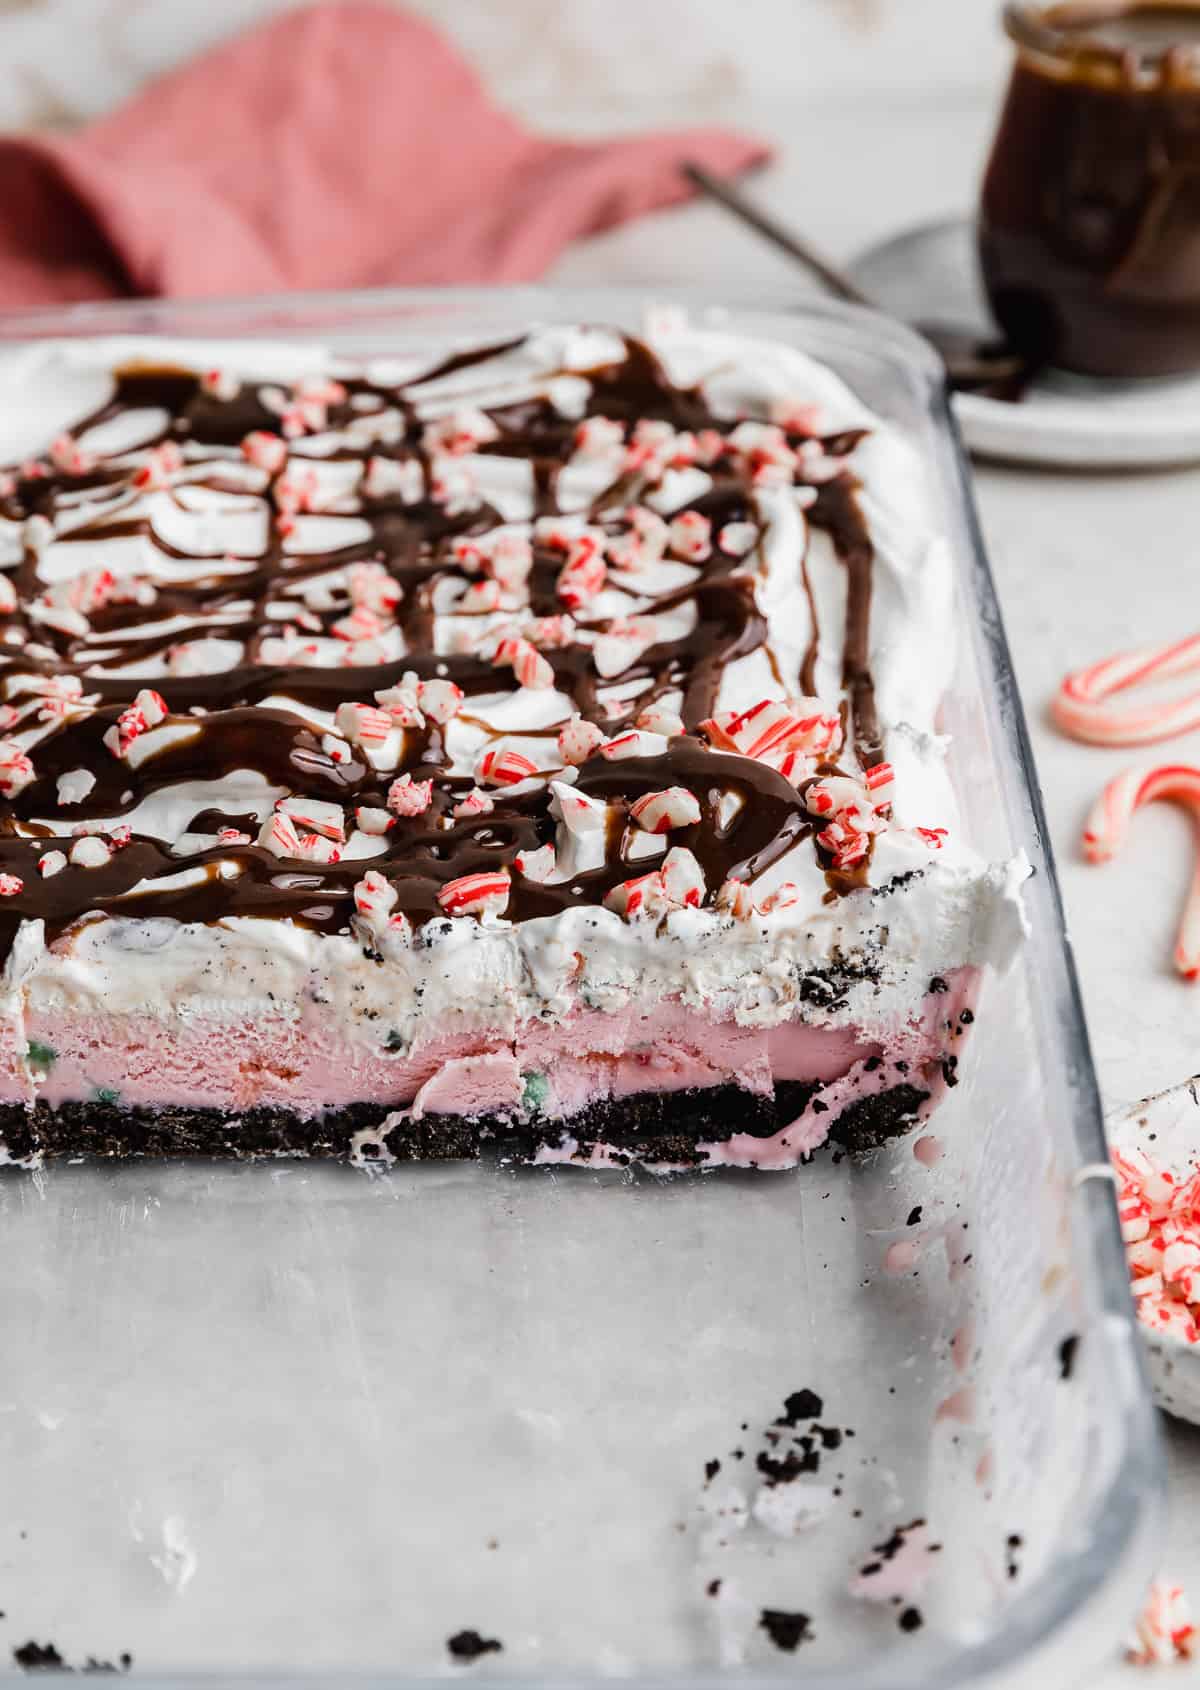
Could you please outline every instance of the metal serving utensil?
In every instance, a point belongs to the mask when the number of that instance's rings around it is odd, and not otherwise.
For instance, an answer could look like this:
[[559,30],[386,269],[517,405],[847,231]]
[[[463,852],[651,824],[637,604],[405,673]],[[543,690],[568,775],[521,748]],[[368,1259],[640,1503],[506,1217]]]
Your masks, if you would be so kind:
[[[808,270],[830,294],[854,304],[882,310],[839,266],[804,238],[789,229],[755,203],[738,188],[714,176],[694,162],[684,162],[682,172],[693,185]],[[945,364],[951,386],[959,391],[989,391],[999,396],[1013,397],[1033,371],[1028,360],[999,340],[985,340],[961,326],[919,320],[910,325],[932,344]]]

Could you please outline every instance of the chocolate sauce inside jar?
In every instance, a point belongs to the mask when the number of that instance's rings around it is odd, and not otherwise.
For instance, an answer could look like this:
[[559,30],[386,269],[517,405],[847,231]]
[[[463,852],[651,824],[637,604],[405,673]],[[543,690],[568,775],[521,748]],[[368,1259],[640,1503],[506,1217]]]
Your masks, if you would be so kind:
[[1166,5],[1079,0],[1070,5],[1010,5],[1005,20],[1019,52],[984,183],[979,232],[981,264],[992,307],[1007,339],[1026,356],[1080,373],[1116,377],[1164,376],[1200,369],[1200,0]]

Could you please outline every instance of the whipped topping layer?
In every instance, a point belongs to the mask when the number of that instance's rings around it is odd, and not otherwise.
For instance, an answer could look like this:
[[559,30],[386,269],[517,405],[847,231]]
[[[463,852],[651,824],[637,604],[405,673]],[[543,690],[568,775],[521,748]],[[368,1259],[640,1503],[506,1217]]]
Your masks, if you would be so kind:
[[0,362],[0,436],[13,462],[0,481],[0,918],[10,1011],[290,1016],[316,1001],[354,1038],[405,1050],[451,1028],[497,1026],[669,997],[757,1026],[795,1018],[903,1019],[938,971],[1005,958],[1020,937],[1019,866],[984,864],[962,838],[936,715],[954,665],[952,560],[930,523],[920,461],[829,372],[793,349],[662,318],[640,341],[594,326],[551,327],[440,359],[347,363],[318,348],[138,341],[42,344]]

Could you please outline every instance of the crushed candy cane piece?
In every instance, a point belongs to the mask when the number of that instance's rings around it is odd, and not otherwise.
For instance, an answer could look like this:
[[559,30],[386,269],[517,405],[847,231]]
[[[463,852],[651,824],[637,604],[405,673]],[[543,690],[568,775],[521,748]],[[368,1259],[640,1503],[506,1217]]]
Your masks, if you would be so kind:
[[752,482],[759,486],[785,486],[791,483],[798,467],[797,455],[790,446],[784,431],[778,424],[747,421],[738,424],[727,437],[727,449],[739,460],[743,473],[748,473]]
[[0,739],[0,797],[14,798],[35,779],[33,762],[19,744],[12,740]]
[[103,742],[117,757],[124,758],[135,739],[162,722],[167,717],[167,707],[161,695],[152,689],[141,689],[135,696],[134,703],[120,713],[115,724],[104,733]]
[[94,455],[84,450],[73,436],[68,433],[62,433],[53,440],[49,448],[48,455],[53,466],[61,473],[73,476],[88,474],[95,469],[97,460]]
[[578,766],[585,762],[604,744],[605,736],[599,726],[576,714],[560,729],[557,738],[558,749],[564,763],[569,766]]
[[237,397],[241,387],[240,379],[233,372],[212,368],[201,373],[199,377],[199,387],[204,394],[220,401],[227,402]]
[[372,640],[385,631],[387,624],[381,616],[364,605],[357,605],[349,613],[333,622],[330,631],[339,639],[349,642]]
[[650,705],[638,713],[635,719],[635,727],[644,731],[668,738],[682,736],[685,730],[683,720],[676,712],[668,710],[658,705]]
[[494,808],[494,801],[490,795],[474,787],[453,805],[452,814],[455,818],[462,819],[474,818],[491,812]]
[[402,589],[400,584],[380,562],[358,562],[350,566],[346,573],[346,581],[352,604],[380,615],[391,615],[402,600]]
[[66,771],[57,778],[56,785],[59,804],[65,806],[80,803],[88,796],[96,784],[96,776],[84,767]]
[[524,626],[524,637],[534,646],[542,650],[567,648],[574,641],[576,631],[573,619],[565,613],[530,619]]
[[625,517],[632,532],[651,557],[659,558],[664,555],[670,542],[671,526],[663,516],[646,506],[636,505],[626,508]]
[[883,831],[885,824],[878,815],[865,787],[852,777],[834,776],[814,781],[806,790],[804,800],[807,809],[816,816],[836,819],[844,830],[872,834]]
[[538,768],[529,758],[513,750],[488,750],[481,755],[476,764],[475,779],[493,786],[515,785],[536,774]]
[[474,452],[479,446],[493,442],[499,438],[499,429],[486,413],[474,407],[464,407],[451,412],[427,424],[423,432],[423,446],[430,454],[443,453],[455,456]]
[[449,915],[486,914],[501,914],[507,905],[511,889],[511,880],[507,869],[477,873],[453,879],[439,890],[438,899],[439,906]]
[[424,477],[420,461],[414,458],[400,459],[372,456],[368,461],[361,483],[362,492],[368,499],[385,500],[395,495],[404,504],[416,504],[422,499],[424,492]]
[[715,900],[718,909],[738,920],[748,920],[755,915],[755,906],[750,889],[743,881],[727,879],[718,890]]
[[569,832],[575,835],[581,835],[603,831],[607,825],[608,808],[604,801],[591,797],[565,782],[552,780],[549,784],[558,815]]
[[110,844],[99,836],[88,834],[76,839],[70,848],[69,859],[73,865],[89,868],[101,867],[109,862],[113,853]]
[[720,531],[717,538],[719,547],[726,555],[740,558],[746,556],[754,549],[759,537],[759,530],[755,524],[744,521],[727,523]]
[[710,519],[698,512],[686,511],[673,519],[670,525],[670,550],[678,557],[691,563],[703,563],[712,555],[711,535],[712,527]]
[[510,666],[520,686],[535,689],[543,689],[553,686],[555,677],[553,667],[528,640],[521,638],[505,638],[498,642],[492,661],[496,667]]
[[600,755],[609,760],[616,761],[632,758],[662,756],[668,749],[668,742],[663,736],[638,729],[631,729],[605,742],[600,748]]
[[356,909],[364,915],[388,915],[398,900],[396,889],[379,871],[371,869],[355,885],[353,893]]
[[823,707],[818,699],[793,698],[786,700],[764,699],[742,711],[725,713],[701,723],[701,727],[716,748],[759,759],[794,750],[814,756],[830,756],[840,746],[842,735],[840,714]]
[[0,896],[16,896],[23,890],[24,882],[20,877],[7,873],[0,873]]
[[759,907],[763,913],[769,913],[798,906],[802,901],[801,889],[794,882],[783,882],[761,900]]
[[598,541],[594,535],[585,534],[572,542],[567,554],[567,559],[558,577],[556,588],[557,595],[570,610],[579,609],[595,597],[604,587],[607,569]]
[[589,416],[579,423],[575,431],[573,439],[575,452],[578,457],[585,459],[598,456],[603,457],[624,446],[625,430],[621,422],[602,416]]
[[1128,1146],[1110,1151],[1118,1186],[1118,1212],[1139,1320],[1155,1331],[1193,1346],[1200,1338],[1200,1170],[1193,1170],[1187,1178],[1176,1179],[1169,1169],[1157,1166],[1139,1146]]
[[545,883],[556,872],[557,858],[554,845],[549,843],[533,851],[519,851],[514,860],[514,865],[520,874],[535,883]]
[[280,424],[283,434],[289,438],[297,438],[307,433],[319,433],[328,426],[328,407],[345,401],[346,391],[342,384],[329,379],[304,378],[294,384],[290,401],[285,400],[280,413]]
[[345,843],[344,811],[340,805],[325,801],[294,796],[277,799],[276,809],[289,817],[297,826],[326,837],[339,843]]
[[490,542],[484,556],[484,568],[505,593],[514,594],[521,591],[532,569],[533,553],[531,544],[525,536],[511,533],[500,533]]
[[698,824],[701,818],[700,804],[688,789],[680,787],[673,787],[645,794],[630,805],[630,815],[637,824],[647,832],[655,834],[669,832],[675,829]]
[[35,513],[27,518],[22,528],[22,540],[25,547],[36,556],[40,556],[49,546],[54,537],[54,527],[50,520],[40,513]]
[[392,717],[387,710],[359,703],[347,702],[338,706],[335,716],[335,726],[339,734],[352,745],[379,746],[385,743],[393,727]]
[[622,674],[656,644],[659,636],[657,625],[652,617],[645,616],[612,619],[604,633],[597,635],[592,645],[592,659],[597,672],[606,680]]
[[359,806],[354,811],[356,827],[366,834],[373,836],[381,836],[387,833],[394,824],[395,818],[388,810],[373,806]]
[[278,857],[294,857],[298,855],[300,842],[298,833],[290,818],[280,811],[276,811],[262,825],[256,843]]
[[441,678],[418,682],[416,691],[419,708],[426,718],[442,725],[446,724],[458,714],[464,701],[464,693],[455,683]]
[[274,498],[276,507],[279,512],[290,515],[300,512],[312,512],[317,509],[320,495],[319,481],[314,469],[293,465],[275,481]]
[[671,907],[660,869],[646,875],[623,882],[610,890],[603,900],[604,907],[630,921],[638,917],[662,915]]
[[1180,1585],[1157,1579],[1153,1584],[1126,1648],[1127,1659],[1138,1665],[1168,1665],[1180,1660],[1192,1658],[1196,1652],[1196,1628],[1192,1622],[1184,1591]]
[[843,870],[853,867],[866,859],[871,849],[871,835],[866,832],[861,832],[836,821],[816,835],[817,843],[834,857],[834,869]]
[[499,583],[494,578],[483,578],[469,583],[455,606],[457,612],[466,614],[485,613],[496,610],[500,604],[502,593]]
[[45,852],[38,861],[38,871],[44,878],[53,876],[66,868],[68,860],[66,855],[60,850],[55,849]]
[[162,695],[152,689],[145,688],[138,691],[134,700],[134,705],[141,713],[148,729],[164,721],[168,713],[167,707]]
[[820,404],[794,399],[772,399],[768,406],[769,419],[789,433],[796,433],[811,437],[821,434],[824,423],[824,414]]
[[432,804],[432,780],[414,781],[411,775],[406,773],[394,780],[389,787],[387,795],[387,807],[397,815],[410,818],[424,814]]
[[418,689],[415,683],[411,685],[402,684],[377,691],[374,696],[378,705],[386,711],[395,725],[406,728],[422,728],[425,724],[424,715],[418,703]]
[[322,749],[334,764],[343,764],[353,760],[352,750],[347,741],[339,736],[330,734],[323,734],[321,742]]
[[693,853],[685,847],[676,846],[669,851],[663,861],[660,870],[664,890],[671,903],[686,907],[699,907],[703,902],[707,889],[705,876],[701,865]]
[[297,858],[327,865],[340,861],[341,850],[334,841],[320,834],[308,832],[300,836],[296,851]]
[[405,945],[411,944],[413,932],[411,921],[405,913],[400,911],[396,911],[388,918],[387,931],[387,937],[392,944],[399,943]]
[[287,462],[288,450],[286,442],[276,434],[260,430],[250,432],[242,439],[241,450],[244,457],[252,465],[270,475],[277,475]]
[[183,467],[183,454],[178,444],[172,441],[165,441],[149,450],[144,461],[133,474],[132,481],[134,486],[143,490],[159,490],[169,486],[173,477]]

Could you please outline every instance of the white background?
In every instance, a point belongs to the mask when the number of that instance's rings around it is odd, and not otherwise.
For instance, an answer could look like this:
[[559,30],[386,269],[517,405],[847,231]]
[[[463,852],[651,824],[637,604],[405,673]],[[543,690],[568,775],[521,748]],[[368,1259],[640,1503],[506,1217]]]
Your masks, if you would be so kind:
[[[580,135],[692,122],[729,122],[759,133],[778,147],[778,161],[754,188],[772,208],[842,256],[902,225],[965,210],[971,206],[1008,60],[991,0],[477,0],[411,0],[456,37],[500,99],[537,127]],[[1200,986],[1187,987],[1170,974],[1171,937],[1194,851],[1185,818],[1161,809],[1140,818],[1123,860],[1102,870],[1082,864],[1076,843],[1089,800],[1124,762],[1120,754],[1079,748],[1056,737],[1045,723],[1046,704],[1064,670],[1123,647],[1193,632],[1200,618],[1194,579],[1200,556],[1200,471],[1099,477],[985,468],[977,488],[1035,740],[1106,1099],[1112,1108],[1174,1083],[1199,1069]],[[159,70],[282,4],[265,0],[0,0],[0,127],[68,125],[103,111]],[[785,262],[708,206],[671,212],[580,245],[558,262],[552,280],[805,286]],[[1186,1582],[1200,1607],[1200,1436],[1178,1426],[1170,1431],[1174,1492],[1164,1570]],[[1176,1670],[1173,1684],[1200,1677],[1195,1666]],[[1116,1666],[1110,1683],[1125,1684],[1133,1670]],[[1200,745],[1170,747],[1170,753],[1197,756]]]

